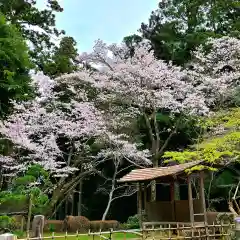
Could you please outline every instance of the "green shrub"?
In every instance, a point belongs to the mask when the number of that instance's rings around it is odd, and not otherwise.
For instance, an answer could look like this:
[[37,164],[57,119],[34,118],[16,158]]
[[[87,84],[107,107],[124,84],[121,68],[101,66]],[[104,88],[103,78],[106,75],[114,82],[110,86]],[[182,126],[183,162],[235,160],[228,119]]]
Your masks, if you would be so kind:
[[11,230],[14,229],[15,223],[14,219],[8,216],[0,216],[0,227],[1,229],[5,229],[6,228]]
[[140,228],[139,216],[137,214],[133,216],[131,216],[129,217],[126,224],[123,224],[127,227],[125,228],[132,229],[136,229]]

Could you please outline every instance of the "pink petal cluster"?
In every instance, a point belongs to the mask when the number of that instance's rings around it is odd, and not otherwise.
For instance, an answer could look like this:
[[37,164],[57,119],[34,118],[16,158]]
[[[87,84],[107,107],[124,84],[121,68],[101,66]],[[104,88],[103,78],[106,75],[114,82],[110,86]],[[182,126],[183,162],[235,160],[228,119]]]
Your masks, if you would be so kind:
[[66,102],[60,101],[61,92],[57,92],[52,90],[59,85],[43,75],[39,74],[34,77],[34,83],[37,87],[38,91],[38,96],[32,101],[17,104],[15,102],[15,112],[6,120],[0,123],[0,131],[3,138],[11,142],[15,148],[12,154],[12,158],[8,157],[2,157],[2,165],[8,173],[9,167],[6,166],[11,162],[19,167],[21,162],[30,163],[37,163],[43,165],[46,169],[56,173],[62,173],[69,174],[78,168],[69,166],[63,156],[63,151],[59,148],[58,137],[63,137],[69,141],[74,141],[81,138],[82,145],[89,138],[98,136],[105,130],[105,126],[103,120],[101,112],[96,108],[92,102],[85,101],[79,102],[73,98]]
[[116,135],[109,132],[105,133],[107,134],[102,135],[99,139],[103,144],[103,142],[105,143],[105,147],[101,149],[97,156],[97,158],[102,159],[108,159],[106,158],[113,159],[118,159],[118,161],[122,159],[126,160],[132,163],[143,165],[150,165],[152,164],[149,158],[150,158],[150,153],[148,150],[144,150],[140,151],[139,148],[142,145],[135,143],[130,143],[130,142],[126,140],[125,141],[126,137],[124,134]]
[[[81,59],[89,62],[101,65],[103,70],[91,74],[91,80],[88,82],[101,91],[100,96],[102,100],[109,101],[109,99],[119,99],[126,104],[140,108],[161,109],[166,108],[174,112],[178,112],[185,111],[191,113],[197,112],[203,114],[207,114],[208,109],[202,92],[195,88],[191,81],[190,82],[185,80],[187,74],[178,67],[166,64],[164,61],[160,61],[155,58],[153,52],[149,50],[148,44],[142,44],[136,47],[134,56],[130,58],[125,58],[125,48],[118,47],[115,45],[108,46],[100,41],[98,41],[92,54],[84,54]],[[78,78],[79,73],[75,73],[73,77]]]
[[210,50],[206,50],[204,46],[200,46],[198,50],[195,52],[193,54],[195,58],[192,64],[193,70],[188,70],[187,73],[191,79],[196,88],[204,94],[205,101],[208,105],[212,105],[224,100],[227,99],[240,84],[240,40],[238,39],[226,36],[219,39],[210,39],[206,44],[207,46],[211,46]]

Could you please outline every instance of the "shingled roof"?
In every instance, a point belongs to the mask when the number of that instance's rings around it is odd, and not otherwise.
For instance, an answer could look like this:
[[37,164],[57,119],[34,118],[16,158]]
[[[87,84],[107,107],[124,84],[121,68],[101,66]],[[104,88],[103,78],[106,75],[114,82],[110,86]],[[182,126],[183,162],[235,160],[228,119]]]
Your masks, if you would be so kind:
[[191,162],[187,162],[187,163],[170,166],[165,167],[151,168],[137,169],[133,170],[129,173],[117,181],[119,182],[134,182],[143,181],[152,180],[163,177],[180,174],[181,173],[188,169],[197,165],[201,163],[203,161],[193,161]]

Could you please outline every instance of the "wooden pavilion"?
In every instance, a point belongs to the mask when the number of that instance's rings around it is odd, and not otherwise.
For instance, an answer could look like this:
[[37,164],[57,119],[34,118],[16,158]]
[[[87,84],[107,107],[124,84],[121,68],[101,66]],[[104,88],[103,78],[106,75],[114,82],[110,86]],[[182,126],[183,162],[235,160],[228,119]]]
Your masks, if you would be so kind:
[[[202,163],[200,161],[195,161],[177,165],[164,167],[139,169],[133,170],[128,174],[122,177],[118,182],[123,183],[138,183],[138,212],[141,217],[141,222],[143,222],[143,212],[144,214],[144,221],[149,222],[156,222],[166,224],[184,223],[185,224],[207,223],[207,218],[204,191],[204,170],[187,172],[187,170]],[[157,199],[151,199],[151,182],[156,181],[156,187],[157,195],[159,195],[157,185],[165,185],[165,190],[167,186],[168,191],[163,193],[169,197],[167,199],[165,195],[165,200]],[[185,199],[182,199],[176,196],[175,192],[180,185],[185,185]]]

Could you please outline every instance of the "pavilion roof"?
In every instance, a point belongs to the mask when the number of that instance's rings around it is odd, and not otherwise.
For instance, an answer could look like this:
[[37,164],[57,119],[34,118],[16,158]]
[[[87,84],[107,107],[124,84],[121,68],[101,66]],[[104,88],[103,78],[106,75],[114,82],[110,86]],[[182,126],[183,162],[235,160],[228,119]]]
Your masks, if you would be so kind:
[[177,175],[183,172],[188,169],[193,167],[201,163],[203,161],[193,161],[182,164],[179,164],[171,166],[161,167],[155,168],[151,168],[135,169],[118,180],[118,182],[136,182],[154,180],[163,177]]

